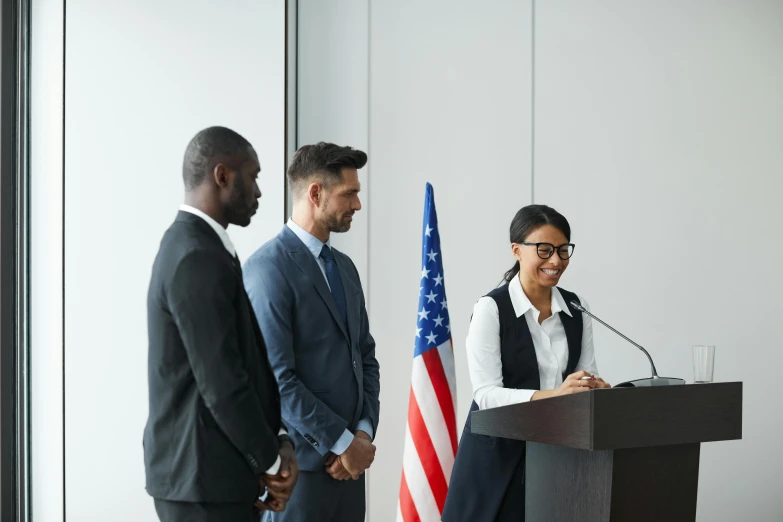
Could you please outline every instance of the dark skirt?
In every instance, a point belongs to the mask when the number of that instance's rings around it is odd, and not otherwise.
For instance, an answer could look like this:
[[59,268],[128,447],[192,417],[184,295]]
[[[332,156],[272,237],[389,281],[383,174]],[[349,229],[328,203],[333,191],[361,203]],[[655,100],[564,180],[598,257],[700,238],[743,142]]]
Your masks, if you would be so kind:
[[[486,436],[471,433],[469,415],[462,435],[450,481],[448,494],[442,517],[442,522],[490,522],[523,521],[525,515],[524,484],[525,442]],[[474,402],[470,412],[479,409]]]

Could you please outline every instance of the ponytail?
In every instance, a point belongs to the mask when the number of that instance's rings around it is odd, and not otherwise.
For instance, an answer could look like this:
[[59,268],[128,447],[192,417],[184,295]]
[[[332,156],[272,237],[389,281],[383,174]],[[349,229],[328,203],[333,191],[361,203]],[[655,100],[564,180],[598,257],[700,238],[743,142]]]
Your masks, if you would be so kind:
[[510,283],[517,275],[520,271],[520,265],[519,261],[516,261],[515,265],[509,270],[505,274],[503,278],[502,283]]

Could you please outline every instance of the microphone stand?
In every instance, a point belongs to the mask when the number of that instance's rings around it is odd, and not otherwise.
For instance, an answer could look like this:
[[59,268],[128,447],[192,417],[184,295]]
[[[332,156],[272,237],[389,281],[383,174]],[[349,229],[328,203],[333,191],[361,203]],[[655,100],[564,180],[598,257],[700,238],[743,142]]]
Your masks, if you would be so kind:
[[570,305],[577,310],[589,316],[643,352],[646,356],[650,364],[652,374],[650,378],[643,378],[625,382],[615,385],[615,387],[643,387],[660,386],[681,385],[686,383],[684,379],[668,377],[659,377],[653,361],[647,350],[590,312],[576,301],[571,301]]

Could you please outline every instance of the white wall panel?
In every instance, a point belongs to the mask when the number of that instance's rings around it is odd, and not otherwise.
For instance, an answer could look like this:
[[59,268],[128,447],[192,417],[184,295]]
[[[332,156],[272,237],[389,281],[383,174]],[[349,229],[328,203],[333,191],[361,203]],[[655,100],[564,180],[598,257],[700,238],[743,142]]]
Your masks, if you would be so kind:
[[[368,19],[369,0],[335,0],[328,2],[317,0],[299,0],[298,48],[298,146],[325,141],[354,147],[369,153],[368,125],[369,67],[368,57],[369,47]],[[358,212],[348,233],[332,235],[332,242],[336,247],[350,256],[357,267],[365,292],[368,292],[368,278],[369,188],[372,183],[371,169],[372,157],[370,153],[368,165],[360,171],[362,211]]]
[[[780,443],[781,417],[770,409],[777,401],[778,370],[783,364],[780,336],[776,326],[777,303],[783,290],[783,250],[778,233],[782,222],[783,118],[783,4],[775,1],[722,1],[698,0],[658,2],[605,0],[536,2],[535,200],[561,210],[570,219],[577,249],[562,285],[586,296],[595,313],[650,349],[660,374],[693,380],[691,344],[716,344],[715,379],[721,381],[744,381],[743,441],[703,444],[699,485],[698,521],[783,520],[783,507],[777,474],[783,463]],[[611,383],[645,375],[649,368],[643,354],[597,325],[595,335],[599,369]]]
[[64,512],[63,433],[63,154],[64,1],[60,0],[40,0],[31,3],[31,57],[30,188],[31,240],[30,273],[31,340],[30,358],[31,380],[31,458],[32,516],[35,522],[62,522]]
[[66,504],[68,521],[153,521],[155,517],[152,501],[144,490],[142,435],[148,409],[146,378],[147,367],[146,296],[152,263],[162,234],[174,219],[184,194],[180,169],[185,146],[196,132],[209,125],[225,125],[243,134],[257,149],[262,169],[260,184],[263,195],[260,210],[248,229],[229,228],[242,260],[280,230],[284,216],[285,28],[285,2],[220,1],[128,1],[68,0],[66,18],[65,239],[65,298]]

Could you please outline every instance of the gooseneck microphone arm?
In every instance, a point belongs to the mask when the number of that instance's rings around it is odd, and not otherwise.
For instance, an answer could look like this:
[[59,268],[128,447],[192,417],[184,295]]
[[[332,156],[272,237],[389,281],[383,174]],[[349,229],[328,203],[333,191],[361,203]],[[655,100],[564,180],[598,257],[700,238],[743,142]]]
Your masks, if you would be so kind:
[[570,305],[580,312],[584,313],[627,341],[636,347],[644,353],[648,359],[650,363],[653,379],[659,379],[655,365],[650,355],[646,349],[623,334],[590,312],[583,306],[579,303],[575,301],[571,301]]

